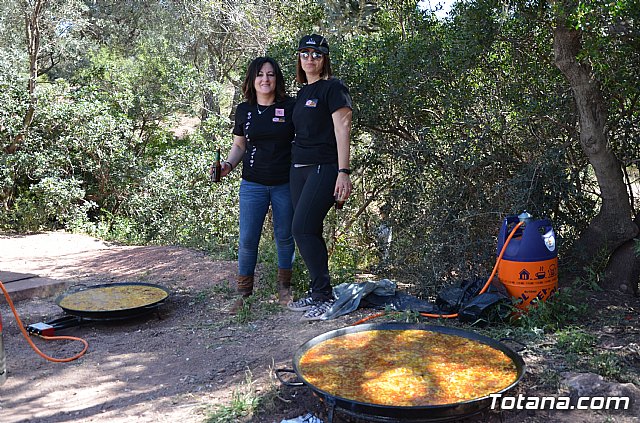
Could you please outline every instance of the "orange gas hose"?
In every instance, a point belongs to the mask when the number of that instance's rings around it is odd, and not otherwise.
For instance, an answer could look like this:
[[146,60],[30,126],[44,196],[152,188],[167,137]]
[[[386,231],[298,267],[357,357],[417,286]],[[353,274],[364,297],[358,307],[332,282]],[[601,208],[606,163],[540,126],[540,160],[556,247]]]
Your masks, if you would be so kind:
[[78,337],[66,336],[42,336],[43,339],[48,340],[65,340],[78,341],[84,344],[83,350],[75,356],[67,358],[57,358],[51,357],[41,351],[33,342],[30,338],[26,330],[23,326],[23,324],[11,299],[3,283],[0,280],[0,288],[3,292],[6,299],[13,313],[17,323],[24,337],[35,352],[43,358],[52,362],[69,362],[77,359],[84,355],[88,349],[89,345],[87,341]]
[[[492,272],[487,281],[483,287],[480,291],[478,295],[485,293],[494,277],[497,271],[500,262],[503,256],[507,246],[512,238],[515,234],[516,230],[526,222],[522,221],[516,225],[510,233],[505,242],[501,250],[494,266]],[[456,318],[460,315],[458,313],[452,314],[442,314],[422,313],[421,311],[420,315],[425,317],[450,319],[451,318]],[[359,320],[350,326],[358,325],[375,318],[380,317],[386,314],[385,312],[381,312],[367,317]]]

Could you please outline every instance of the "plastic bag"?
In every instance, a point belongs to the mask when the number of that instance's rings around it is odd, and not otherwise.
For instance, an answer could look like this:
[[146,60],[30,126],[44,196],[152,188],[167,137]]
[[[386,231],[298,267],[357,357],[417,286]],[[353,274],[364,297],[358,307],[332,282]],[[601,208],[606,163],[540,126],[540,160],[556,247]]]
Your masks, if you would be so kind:
[[362,298],[369,294],[373,293],[379,296],[391,296],[395,294],[396,288],[396,284],[388,279],[383,279],[379,281],[369,281],[358,283],[343,283],[333,288],[333,292],[336,300],[329,310],[323,315],[322,320],[328,320],[350,313],[358,308]]
[[483,325],[493,320],[503,320],[510,314],[509,299],[503,284],[491,284],[485,293],[479,294],[486,282],[486,278],[477,277],[471,281],[465,280],[444,289],[439,293],[434,304],[405,293],[397,292],[395,283],[387,279],[357,283],[343,283],[333,288],[334,295],[337,299],[330,309],[323,315],[322,320],[329,320],[353,312],[360,306],[381,309],[389,308],[396,311],[412,311],[421,313],[440,314],[458,314],[458,318],[462,321],[478,325]]
[[282,420],[281,423],[323,423],[323,421],[322,420],[311,413],[307,413],[307,414],[292,419]]

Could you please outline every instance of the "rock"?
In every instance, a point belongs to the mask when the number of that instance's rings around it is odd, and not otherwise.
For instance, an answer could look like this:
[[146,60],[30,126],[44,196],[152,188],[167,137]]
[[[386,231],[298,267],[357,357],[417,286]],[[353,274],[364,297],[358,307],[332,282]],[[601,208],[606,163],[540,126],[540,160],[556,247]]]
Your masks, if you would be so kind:
[[[591,373],[562,373],[563,379],[561,383],[569,392],[572,402],[577,400],[578,397],[602,397],[606,398],[617,397],[628,397],[630,400],[630,405],[628,410],[618,411],[620,413],[628,414],[632,416],[640,416],[640,389],[631,383],[618,383],[605,381],[603,377],[599,375]],[[613,410],[607,410],[611,412],[616,412]]]

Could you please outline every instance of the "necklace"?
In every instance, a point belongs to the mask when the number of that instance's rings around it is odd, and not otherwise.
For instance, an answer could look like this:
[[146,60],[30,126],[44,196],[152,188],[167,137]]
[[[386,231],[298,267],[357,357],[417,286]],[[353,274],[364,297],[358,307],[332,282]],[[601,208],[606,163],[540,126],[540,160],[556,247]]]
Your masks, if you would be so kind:
[[259,115],[263,114],[266,110],[270,108],[273,104],[270,105],[265,107],[263,110],[260,110],[260,105],[258,104],[256,104],[256,108]]

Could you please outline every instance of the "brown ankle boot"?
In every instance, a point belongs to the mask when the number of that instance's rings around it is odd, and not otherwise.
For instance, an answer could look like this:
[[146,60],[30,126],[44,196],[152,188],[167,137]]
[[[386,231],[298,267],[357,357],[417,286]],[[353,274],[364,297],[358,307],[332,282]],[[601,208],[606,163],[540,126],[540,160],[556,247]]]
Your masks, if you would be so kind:
[[283,269],[279,268],[278,271],[277,283],[278,295],[278,300],[281,305],[285,306],[291,301],[292,297],[291,287],[292,269]]
[[243,307],[245,300],[251,295],[253,291],[254,279],[253,275],[248,276],[244,276],[238,275],[236,279],[237,281],[237,293],[241,296],[235,300],[229,311],[230,314],[237,314],[239,310]]

